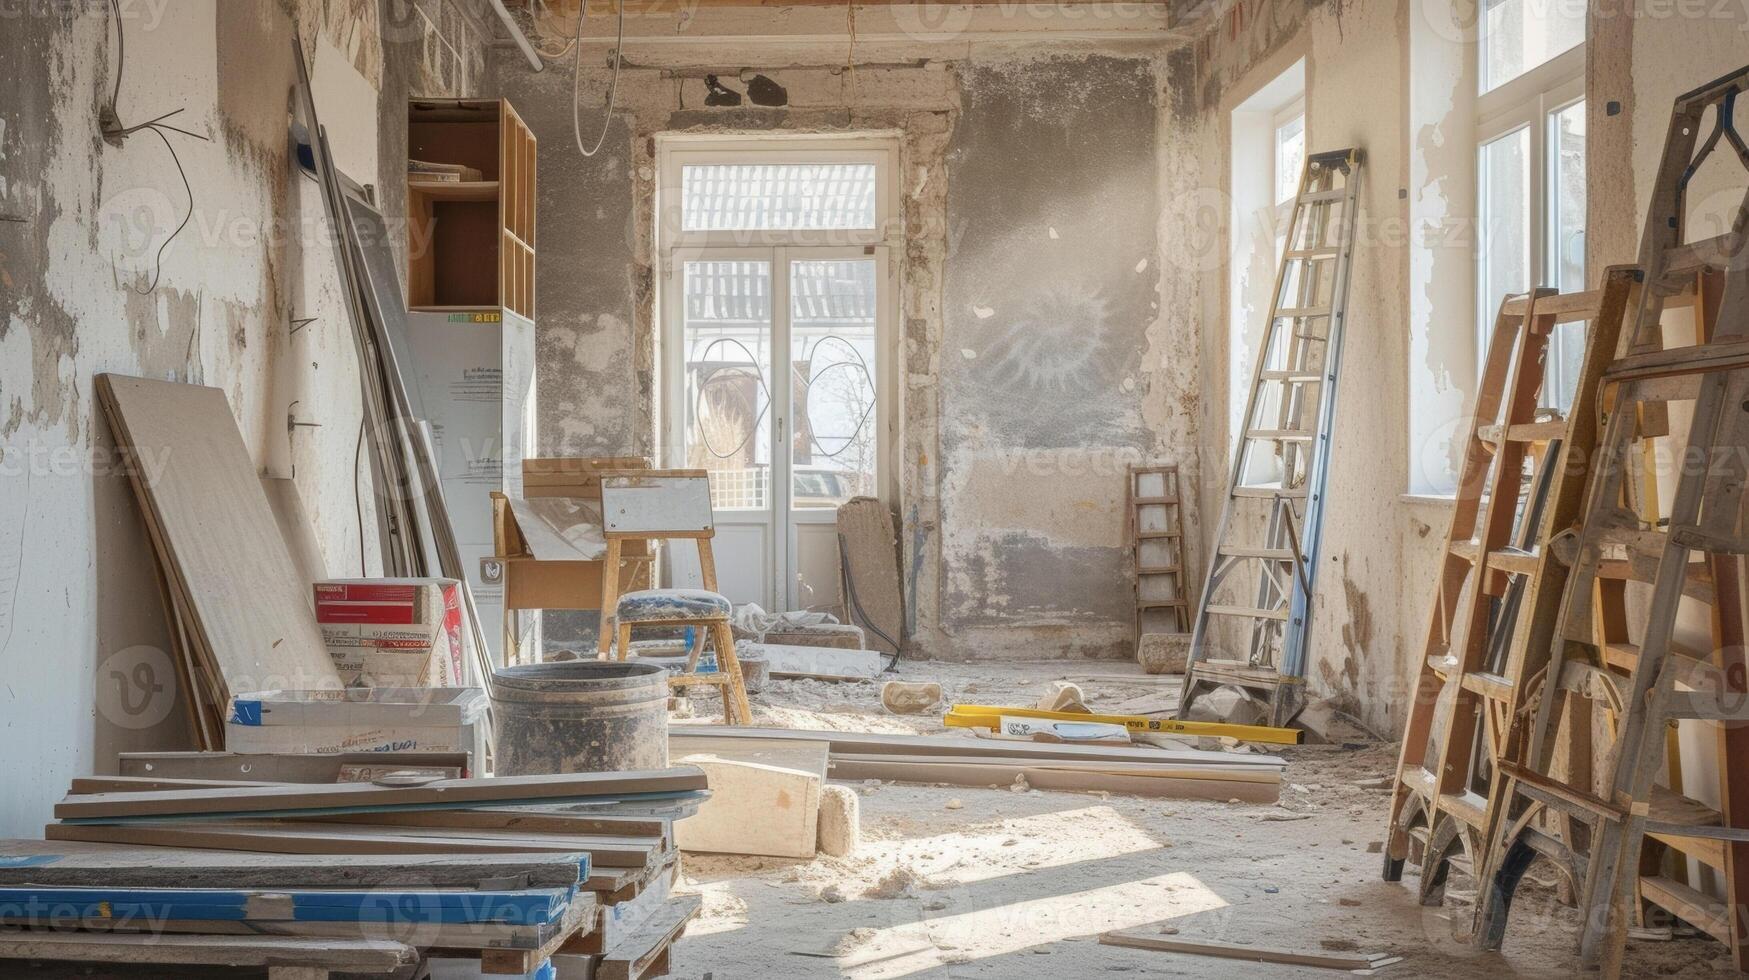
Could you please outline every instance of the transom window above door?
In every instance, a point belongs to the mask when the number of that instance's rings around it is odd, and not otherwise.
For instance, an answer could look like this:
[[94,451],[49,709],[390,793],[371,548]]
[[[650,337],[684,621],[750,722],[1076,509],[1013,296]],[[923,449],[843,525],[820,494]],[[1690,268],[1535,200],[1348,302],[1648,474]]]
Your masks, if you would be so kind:
[[896,141],[886,137],[779,135],[764,137],[675,136],[659,142],[658,235],[660,247],[747,245],[849,245],[888,244],[899,239],[895,189]]

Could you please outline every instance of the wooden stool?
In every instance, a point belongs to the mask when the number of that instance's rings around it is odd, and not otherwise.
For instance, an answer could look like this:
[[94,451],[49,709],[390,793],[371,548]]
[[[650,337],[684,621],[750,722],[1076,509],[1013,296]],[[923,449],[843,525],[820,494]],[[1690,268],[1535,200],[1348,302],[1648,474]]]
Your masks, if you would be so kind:
[[[667,470],[604,477],[601,482],[603,528],[606,550],[602,579],[600,655],[607,658],[610,648],[621,661],[630,655],[632,627],[693,627],[711,636],[718,660],[717,672],[700,674],[696,670],[705,637],[690,645],[685,672],[669,674],[671,689],[703,684],[717,686],[723,694],[725,723],[748,724],[753,720],[730,629],[731,602],[718,592],[713,553],[714,520],[707,472],[700,470]],[[703,589],[650,589],[619,595],[620,569],[627,543],[688,538],[696,543]]]
[[[725,723],[750,724],[752,718],[738,661],[735,656],[729,618],[732,608],[728,599],[713,591],[685,589],[652,589],[627,593],[619,597],[615,610],[617,634],[616,657],[625,661],[631,649],[631,635],[634,627],[692,627],[700,630],[697,639],[690,644],[684,672],[669,675],[670,686],[676,688],[699,685],[718,686],[723,697]],[[700,674],[697,669],[707,633],[712,640],[717,659],[717,671]]]

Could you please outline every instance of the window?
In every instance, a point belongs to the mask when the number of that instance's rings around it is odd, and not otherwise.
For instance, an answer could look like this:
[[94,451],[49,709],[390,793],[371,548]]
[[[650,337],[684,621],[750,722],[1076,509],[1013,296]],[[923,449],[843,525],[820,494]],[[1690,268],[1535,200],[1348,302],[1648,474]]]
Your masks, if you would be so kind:
[[[1478,54],[1482,93],[1478,101],[1476,321],[1479,353],[1485,351],[1502,298],[1539,286],[1574,292],[1585,288],[1585,107],[1583,99],[1584,6],[1576,0],[1486,0]],[[1584,348],[1585,323],[1562,324],[1552,341],[1541,404],[1562,410],[1569,406]]]
[[1289,204],[1297,194],[1305,160],[1305,124],[1303,99],[1297,99],[1277,115],[1274,133],[1275,202],[1280,206]]
[[1228,410],[1230,445],[1236,445],[1252,384],[1257,354],[1264,336],[1274,292],[1275,279],[1306,155],[1305,70],[1301,61],[1267,83],[1234,109],[1231,116],[1228,317]]
[[1587,10],[1585,0],[1483,0],[1484,7],[1480,44],[1480,90],[1485,93],[1517,78],[1584,42]]

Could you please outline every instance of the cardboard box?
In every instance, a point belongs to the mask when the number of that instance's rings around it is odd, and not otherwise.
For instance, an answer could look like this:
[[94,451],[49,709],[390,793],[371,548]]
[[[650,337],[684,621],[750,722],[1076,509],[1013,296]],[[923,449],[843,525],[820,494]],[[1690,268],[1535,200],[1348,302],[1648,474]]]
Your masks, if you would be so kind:
[[364,752],[469,752],[476,767],[484,758],[486,695],[479,688],[369,688],[365,689],[261,692],[237,695],[232,700],[226,728],[226,750],[237,753],[287,753],[324,754]]
[[455,687],[466,683],[460,583],[455,580],[439,578],[325,580],[314,585],[316,613],[326,646],[344,685],[371,687]]

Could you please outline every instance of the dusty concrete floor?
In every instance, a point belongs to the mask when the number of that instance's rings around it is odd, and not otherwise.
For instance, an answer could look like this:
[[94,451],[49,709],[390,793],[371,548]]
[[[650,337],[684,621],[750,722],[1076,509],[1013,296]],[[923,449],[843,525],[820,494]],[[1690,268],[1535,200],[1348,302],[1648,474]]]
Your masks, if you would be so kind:
[[[1378,974],[1389,977],[1570,977],[1575,913],[1556,904],[1548,887],[1521,892],[1504,952],[1483,955],[1451,938],[1456,911],[1419,907],[1412,872],[1399,884],[1380,880],[1382,832],[1389,791],[1374,787],[1395,765],[1395,746],[1361,737],[1338,744],[1291,748],[1280,804],[1256,806],[1071,793],[886,784],[860,787],[863,844],[854,856],[805,861],[686,855],[685,886],[706,896],[704,912],[675,950],[676,977],[966,977],[1082,978],[1108,975],[1275,978],[1339,973],[1100,946],[1098,933],[1159,923],[1179,936],[1302,950],[1356,950],[1404,957]],[[1176,687],[1145,679],[1129,665],[1061,662],[993,665],[902,663],[900,677],[942,681],[949,701],[1020,704],[1036,699],[1051,679],[1076,679],[1094,706],[1141,708],[1176,698]],[[947,733],[938,716],[897,717],[878,707],[878,685],[777,681],[754,699],[758,723],[855,731]],[[1722,946],[1704,938],[1633,944],[1631,976],[1732,975]],[[1134,680],[1091,679],[1133,673]]]

